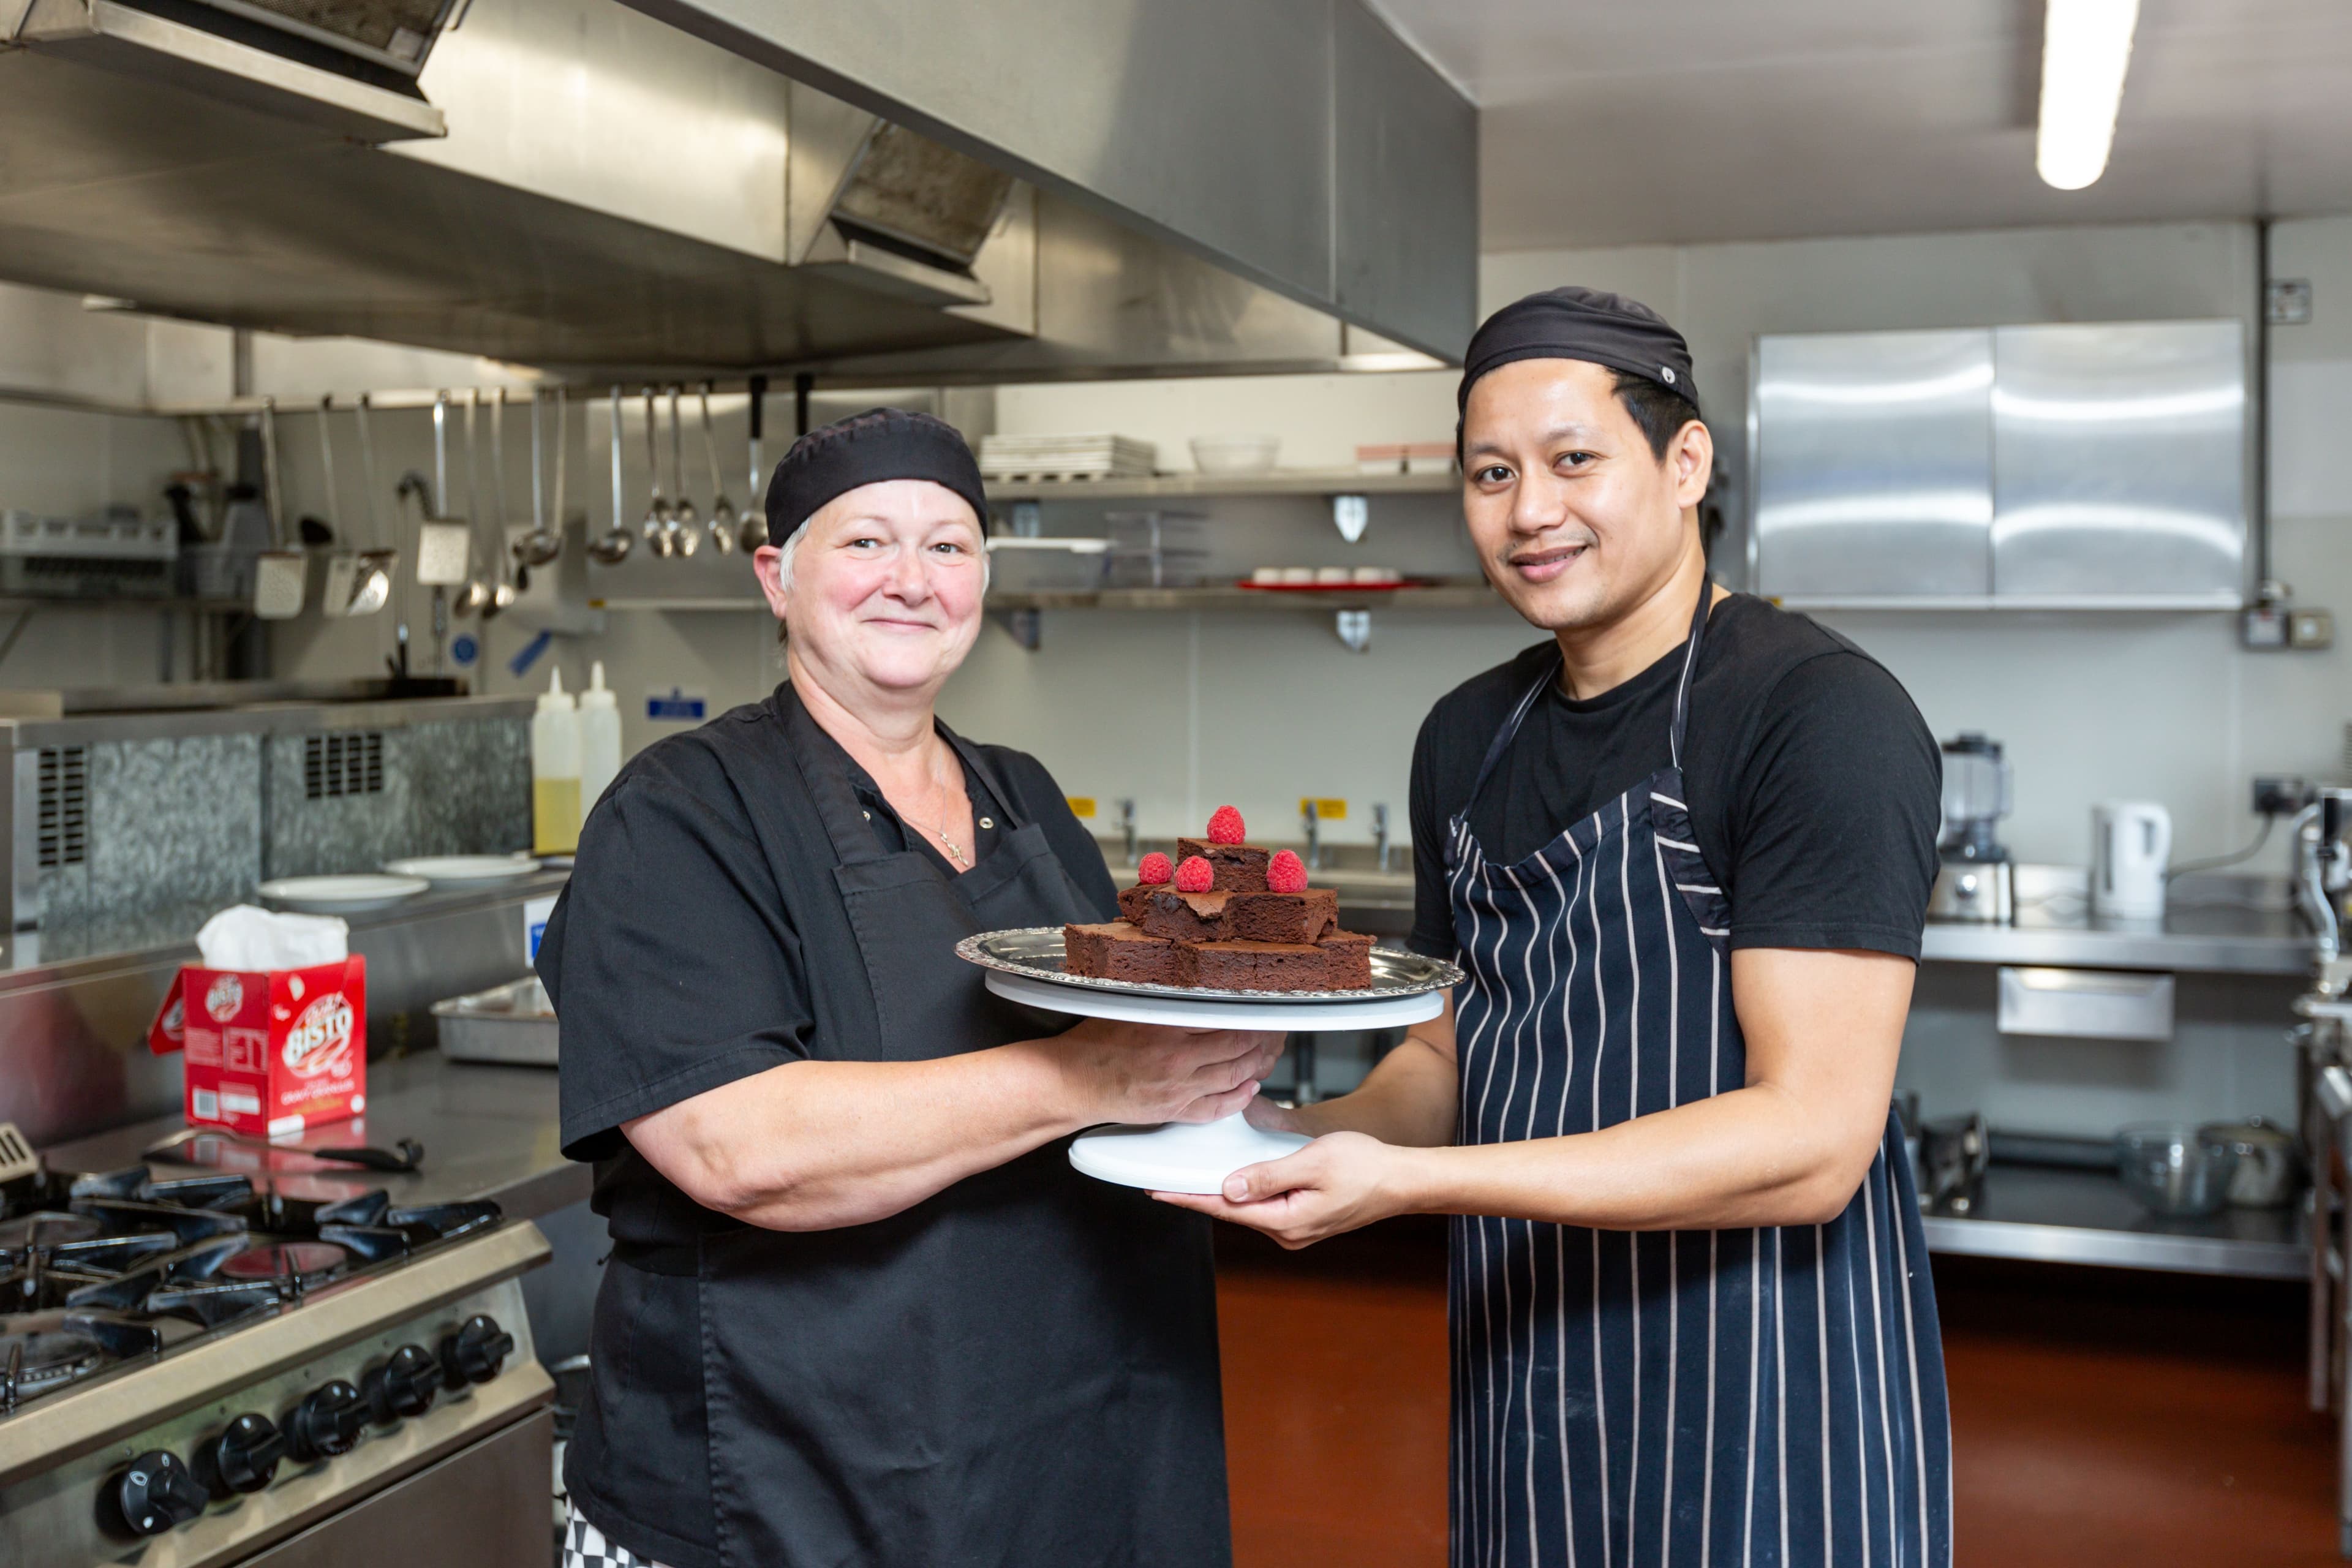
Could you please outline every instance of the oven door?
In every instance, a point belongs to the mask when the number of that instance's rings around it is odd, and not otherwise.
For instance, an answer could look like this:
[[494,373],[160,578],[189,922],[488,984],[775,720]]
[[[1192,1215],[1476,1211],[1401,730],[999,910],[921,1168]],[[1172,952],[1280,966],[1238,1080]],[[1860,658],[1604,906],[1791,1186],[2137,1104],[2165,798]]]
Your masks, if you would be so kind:
[[244,1562],[247,1568],[415,1568],[422,1563],[443,1568],[508,1568],[552,1562],[554,1540],[551,1461],[553,1416],[544,1407]]

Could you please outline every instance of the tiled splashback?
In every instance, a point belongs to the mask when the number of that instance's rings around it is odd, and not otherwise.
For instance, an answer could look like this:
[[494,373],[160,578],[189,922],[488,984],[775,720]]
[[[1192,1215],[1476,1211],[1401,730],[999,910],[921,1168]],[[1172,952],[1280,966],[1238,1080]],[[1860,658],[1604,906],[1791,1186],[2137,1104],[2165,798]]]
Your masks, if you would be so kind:
[[163,906],[215,909],[251,898],[266,878],[375,869],[386,859],[410,855],[504,852],[530,847],[529,720],[490,718],[311,734],[229,734],[92,742],[85,747],[86,816],[79,862],[42,868],[44,928],[86,927]]
[[[266,738],[268,826],[261,847],[261,877],[271,878],[375,869],[389,858],[430,854],[499,853],[530,848],[531,835],[528,720],[506,719],[421,724],[379,731],[346,731],[342,736],[278,735]],[[380,790],[336,794],[306,749],[381,733]],[[365,761],[342,763],[342,784],[364,784],[371,770]]]

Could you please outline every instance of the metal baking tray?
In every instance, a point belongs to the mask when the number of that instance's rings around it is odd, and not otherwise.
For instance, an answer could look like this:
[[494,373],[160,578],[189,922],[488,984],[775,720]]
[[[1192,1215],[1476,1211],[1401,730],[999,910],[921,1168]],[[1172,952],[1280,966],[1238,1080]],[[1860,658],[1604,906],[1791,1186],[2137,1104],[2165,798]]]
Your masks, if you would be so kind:
[[453,1060],[554,1067],[560,1058],[557,1019],[543,984],[534,975],[478,993],[433,1004],[441,1054]]

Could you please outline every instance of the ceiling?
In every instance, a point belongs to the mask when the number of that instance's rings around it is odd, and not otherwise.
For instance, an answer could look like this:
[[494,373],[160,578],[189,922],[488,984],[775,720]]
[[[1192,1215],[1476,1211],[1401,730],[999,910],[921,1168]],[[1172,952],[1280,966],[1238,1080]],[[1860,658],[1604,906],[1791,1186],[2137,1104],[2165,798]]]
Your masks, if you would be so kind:
[[2344,0],[2144,0],[2110,167],[2097,184],[2071,194],[2042,186],[2033,171],[2042,0],[1948,0],[1931,5],[1859,0],[1372,0],[1391,26],[1481,106],[1481,246],[1492,250],[2352,211],[2352,5]]

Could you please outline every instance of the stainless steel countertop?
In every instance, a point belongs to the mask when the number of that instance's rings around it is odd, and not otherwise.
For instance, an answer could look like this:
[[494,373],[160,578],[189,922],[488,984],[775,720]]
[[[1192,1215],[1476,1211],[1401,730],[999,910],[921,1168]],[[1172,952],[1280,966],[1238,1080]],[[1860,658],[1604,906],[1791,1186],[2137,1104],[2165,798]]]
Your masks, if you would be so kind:
[[[2096,921],[2089,915],[2082,868],[2020,865],[2019,910],[2013,925],[1931,921],[1925,930],[1922,958],[1927,962],[2305,976],[2314,960],[2309,927],[2285,903],[2284,883],[2276,878],[2219,875],[2183,877],[2169,912],[2159,924]],[[1369,866],[1369,850],[1350,844],[1330,852],[1335,862],[1311,873],[1312,883],[1337,890],[1342,925],[1386,937],[1402,937],[1410,931],[1413,895],[1409,844],[1397,847],[1392,861],[1402,868],[1382,873]],[[1115,843],[1105,843],[1113,879],[1124,886],[1135,879]]]
[[[559,1149],[557,1073],[551,1069],[451,1062],[435,1051],[369,1064],[368,1110],[364,1119],[316,1129],[295,1143],[389,1145],[402,1137],[414,1137],[425,1146],[424,1169],[414,1175],[388,1175],[360,1169],[324,1179],[350,1182],[354,1190],[383,1185],[400,1204],[485,1199],[498,1202],[511,1217],[536,1218],[587,1198],[592,1185],[591,1167],[564,1160]],[[184,1125],[176,1112],[44,1150],[52,1166],[67,1169],[109,1169],[137,1162],[142,1150]]]
[[1932,921],[1926,929],[1922,956],[1927,961],[2306,976],[2314,961],[2310,929],[2289,906],[2284,879],[2261,876],[2190,875],[2177,882],[2162,921],[2132,922],[2095,920],[2089,912],[2082,868],[2019,865],[2016,921],[2011,925]]

